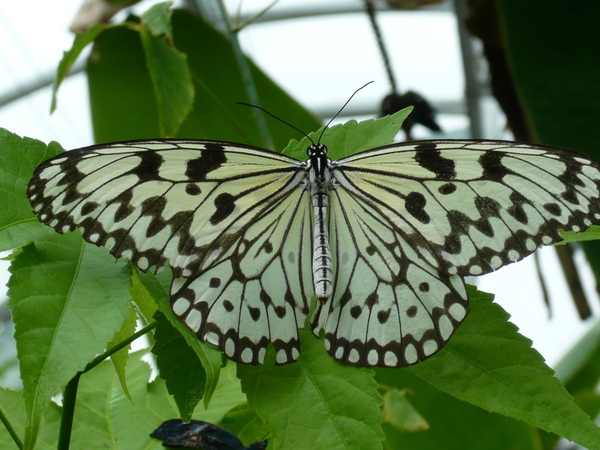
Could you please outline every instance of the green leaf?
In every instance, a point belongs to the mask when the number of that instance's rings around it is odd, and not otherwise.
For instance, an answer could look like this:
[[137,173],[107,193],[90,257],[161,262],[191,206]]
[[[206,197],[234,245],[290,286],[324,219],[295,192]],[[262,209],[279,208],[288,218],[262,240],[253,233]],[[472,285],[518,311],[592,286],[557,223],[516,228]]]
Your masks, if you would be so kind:
[[559,243],[559,245],[572,242],[585,241],[600,240],[600,225],[592,225],[589,229],[584,232],[576,232],[560,230],[559,231],[564,241]]
[[71,49],[63,53],[63,57],[59,63],[57,70],[57,76],[53,87],[51,107],[51,112],[55,111],[57,104],[57,93],[61,84],[67,76],[72,66],[84,48],[96,39],[103,31],[107,29],[107,25],[101,24],[95,24],[84,34],[76,34]]
[[387,450],[421,450],[426,449],[445,450],[468,449],[503,450],[509,449],[530,450],[541,450],[540,438],[536,429],[520,421],[486,411],[443,392],[404,369],[384,369],[376,368],[376,379],[386,387],[410,391],[410,402],[428,422],[429,426],[427,430],[412,432],[403,432],[387,423],[382,424],[386,435],[386,440],[383,447]]
[[445,392],[492,412],[497,412],[574,441],[589,448],[600,447],[600,430],[574,402],[571,396],[545,363],[543,358],[536,350],[531,348],[531,341],[518,333],[517,328],[508,321],[509,316],[500,306],[492,302],[492,295],[470,290],[470,313],[453,337],[437,355],[423,362],[405,369]]
[[117,261],[105,250],[84,243],[79,234],[71,233],[64,235],[55,234],[26,247],[15,258],[10,267],[11,276],[8,286],[9,304],[15,325],[15,335],[28,417],[28,428],[24,445],[28,446],[34,443],[41,412],[51,397],[59,393],[71,378],[79,371],[97,354],[102,352],[109,341],[121,327],[129,312],[129,272],[126,264]]
[[282,153],[301,160],[306,159],[306,149],[314,142],[318,142],[323,132],[322,142],[328,147],[328,155],[331,159],[335,160],[349,156],[359,152],[391,144],[401,128],[402,124],[413,108],[409,107],[394,114],[378,119],[370,119],[359,122],[352,120],[345,123],[336,125],[324,131],[324,127],[309,134],[310,139],[306,137],[300,141],[292,140]]
[[174,137],[191,110],[194,102],[195,91],[186,55],[177,50],[170,42],[156,35],[143,25],[140,32],[148,70],[152,79],[158,112],[161,137]]
[[232,409],[231,409],[219,424],[222,427],[237,436],[241,441],[247,445],[258,441],[262,441],[268,435],[268,431],[262,421],[254,410],[249,407],[247,403],[244,403]]
[[[110,357],[125,395],[133,402],[127,387],[125,373],[128,356],[131,344],[124,347],[117,352],[111,355]],[[123,323],[122,327],[113,337],[111,341],[107,344],[107,348],[110,348],[118,344],[131,337],[135,332],[137,319],[137,315],[134,307],[130,304],[129,308],[129,312]]]
[[230,411],[238,406],[247,402],[246,395],[242,392],[240,382],[236,375],[237,365],[231,361],[227,361],[229,362],[221,369],[218,384],[215,389],[210,405],[203,410],[197,409],[195,415],[207,422],[218,424],[227,416]]
[[383,415],[382,413],[384,423],[388,423],[400,431],[415,432],[424,430],[429,428],[429,424],[411,403],[407,398],[408,389],[401,390],[393,388],[386,389],[383,399],[384,401]]
[[106,361],[81,376],[78,393],[72,439],[73,448],[90,449],[97,448],[142,449],[163,449],[161,442],[149,436],[163,421],[176,417],[177,412],[161,380],[157,380],[150,385],[148,383],[151,373],[150,366],[139,358],[146,352],[131,353],[128,364],[127,381],[133,402],[123,395],[120,383],[110,363]]
[[184,337],[173,327],[162,313],[158,312],[155,316],[158,323],[154,336],[155,342],[151,352],[156,356],[157,365],[161,378],[165,380],[169,393],[175,398],[182,421],[189,422],[198,403],[203,396],[206,383],[206,373],[197,355],[187,343]]
[[[25,425],[27,422],[27,415],[22,391],[16,391],[0,388],[0,408],[22,442],[25,431]],[[48,402],[44,415],[44,419],[40,429],[39,435],[36,444],[36,449],[42,449],[55,450],[58,437],[58,431],[60,426],[61,408],[53,402]],[[0,448],[7,449],[12,449],[16,448],[15,442],[4,426],[0,423]]]
[[[136,266],[130,262],[130,266],[132,269],[132,274],[131,287],[130,291],[133,303],[135,304],[143,321],[150,323],[153,319],[154,315],[158,309],[158,307],[154,298],[148,291],[146,287],[139,278],[139,272]],[[169,278],[164,282],[168,285],[170,278],[170,271],[166,271],[157,276]]]
[[206,385],[204,389],[204,402],[206,408],[209,404],[218,382],[222,356],[221,352],[211,345],[200,342],[195,334],[176,318],[171,309],[168,291],[168,284],[171,277],[165,274],[158,278],[148,273],[139,273],[140,280],[149,293],[155,300],[160,310],[169,321],[171,325],[184,337],[186,342],[200,360],[205,371],[206,375]]
[[172,12],[170,9],[172,2],[170,1],[165,2],[154,5],[144,12],[142,16],[142,22],[153,35],[158,36],[165,36],[171,39],[172,37],[171,20]]
[[349,366],[338,363],[327,354],[322,340],[315,338],[309,331],[300,330],[302,352],[296,363],[283,366],[274,366],[275,352],[271,347],[267,352],[264,366],[248,366],[238,365],[238,375],[242,382],[242,389],[246,393],[250,407],[254,409],[273,435],[273,444],[276,448],[371,449],[381,448],[383,437],[381,426],[381,415],[382,399],[373,378],[373,370]]
[[[495,2],[499,17],[493,19],[501,28],[499,33],[506,49],[505,60],[509,62],[510,77],[531,130],[531,136],[539,142],[582,152],[600,162],[600,129],[597,125],[597,118],[600,114],[600,60],[597,56],[597,50],[600,45],[600,33],[596,19],[600,13],[600,2],[591,2],[575,6],[569,2],[554,0],[544,3],[543,8],[536,2],[523,2],[519,0],[504,0]],[[584,242],[583,247],[595,273],[596,279],[600,281],[600,242]]]
[[565,386],[585,412],[592,417],[596,417],[600,411],[600,396],[596,391],[596,387],[600,379],[600,322],[596,322],[591,328],[564,357],[556,366],[556,376],[559,377]]
[[[229,41],[209,24],[186,11],[174,10],[172,18],[173,40],[176,49],[186,54],[196,90],[193,107],[177,133],[177,137],[211,139],[262,145],[262,137],[257,127],[253,110],[235,103],[249,100]],[[138,33],[122,27],[108,29],[100,35],[94,45],[94,58],[89,60],[88,71],[90,99],[96,142],[103,142],[160,137],[159,117],[153,84],[148,71],[145,54]],[[261,100],[261,105],[301,129],[311,131],[321,126],[319,121],[251,63],[251,69]],[[276,148],[282,150],[292,137],[298,136],[298,132],[275,120],[268,120],[268,127]]]
[[52,233],[51,229],[41,224],[33,213],[26,195],[26,188],[36,166],[43,161],[64,151],[55,141],[47,145],[40,141],[29,138],[22,138],[0,127],[0,206],[0,251],[9,250],[20,247],[34,239],[45,236]]

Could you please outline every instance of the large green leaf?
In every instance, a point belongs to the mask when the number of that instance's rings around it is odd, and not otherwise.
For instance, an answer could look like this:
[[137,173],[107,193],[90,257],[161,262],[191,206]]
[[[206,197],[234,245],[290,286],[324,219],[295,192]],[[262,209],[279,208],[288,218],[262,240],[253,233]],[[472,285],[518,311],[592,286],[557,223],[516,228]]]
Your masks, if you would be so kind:
[[359,122],[352,120],[345,123],[336,125],[326,130],[322,128],[309,134],[300,141],[292,140],[282,153],[300,160],[306,159],[306,151],[312,142],[318,142],[321,137],[322,143],[328,147],[328,157],[334,160],[340,159],[369,149],[392,144],[404,121],[413,109],[410,107],[379,119],[370,119]]
[[160,441],[149,436],[162,422],[177,417],[177,412],[163,382],[159,379],[148,385],[151,374],[150,366],[139,358],[146,352],[138,352],[131,355],[128,363],[127,380],[133,402],[124,395],[120,383],[110,363],[106,361],[83,375],[80,380],[71,442],[72,448],[91,449],[95,448],[128,449],[163,449]]
[[[509,316],[500,306],[492,302],[491,295],[470,290],[470,312],[465,321],[446,345],[437,355],[417,365],[404,369],[428,382],[440,390],[491,412],[496,412],[526,422],[531,425],[567,438],[590,448],[600,448],[600,430],[576,404],[571,396],[545,363],[543,357],[531,347],[531,341],[517,333],[517,328],[508,321]],[[379,368],[377,373],[387,371]]]
[[155,316],[158,323],[154,337],[155,341],[152,351],[155,355],[161,378],[165,380],[167,387],[177,404],[181,418],[185,421],[189,421],[198,403],[203,396],[207,379],[206,373],[200,360],[192,349],[187,343],[185,337],[174,328],[163,314],[159,312]]
[[[229,41],[220,33],[197,17],[185,11],[174,11],[172,21],[174,49],[186,55],[196,92],[192,110],[179,129],[177,137],[212,139],[239,142],[261,146],[265,145],[257,127],[253,109],[235,103],[249,100]],[[115,27],[105,31],[95,41],[93,56],[88,63],[88,74],[90,89],[90,100],[96,140],[100,142],[157,137],[161,135],[155,88],[148,70],[148,63],[138,33],[129,28]],[[317,120],[286,94],[251,63],[252,72],[259,94],[261,105],[299,128],[311,131],[321,126]],[[269,120],[268,124],[275,148],[283,149],[291,137],[297,137],[297,132],[275,120]],[[167,59],[155,54],[157,66],[168,63]]]
[[59,87],[66,78],[76,60],[84,49],[106,29],[106,25],[102,24],[96,24],[89,29],[86,33],[80,34],[76,34],[71,48],[63,53],[63,57],[58,66],[56,79],[53,87],[51,107],[51,112],[55,111],[57,104],[57,95]]
[[246,393],[250,407],[254,409],[272,434],[274,448],[379,449],[384,436],[381,429],[381,415],[382,399],[373,378],[373,371],[365,368],[359,368],[338,363],[327,354],[322,340],[315,338],[309,331],[300,330],[302,351],[296,363],[283,366],[275,366],[275,352],[271,347],[267,352],[264,366],[238,366],[238,375],[242,382],[242,389]]
[[445,450],[468,449],[503,450],[507,449],[540,450],[538,431],[522,422],[496,414],[488,412],[443,392],[406,370],[377,370],[376,380],[385,386],[408,390],[407,397],[410,402],[429,424],[429,428],[421,431],[403,432],[386,423],[384,429],[387,438],[384,444],[385,449],[419,450],[426,449]]
[[240,381],[236,375],[237,365],[232,362],[228,362],[220,371],[219,381],[215,389],[210,405],[204,409],[198,408],[195,415],[203,418],[202,420],[213,423],[218,424],[225,418],[229,411],[242,404],[246,403],[246,396],[242,391]]
[[10,267],[11,275],[9,283],[9,305],[15,325],[15,336],[26,405],[29,422],[25,442],[27,448],[34,443],[41,412],[51,397],[61,392],[68,381],[96,355],[104,350],[108,342],[121,327],[129,312],[129,268],[124,262],[118,262],[104,249],[86,244],[76,232],[63,235],[53,234],[26,247],[16,256]]
[[195,93],[191,75],[186,55],[181,53],[172,44],[170,25],[171,13],[168,9],[168,3],[163,3],[154,6],[144,14],[142,22],[139,29],[148,69],[153,84],[159,119],[160,133],[161,137],[174,137],[191,110]]
[[[25,433],[25,429],[28,419],[23,395],[23,391],[16,391],[0,388],[0,409],[13,428],[22,443]],[[56,449],[60,419],[61,410],[59,406],[52,402],[48,401],[48,405],[44,410],[44,419],[41,425],[39,434],[36,444],[36,449],[41,450],[45,449],[50,450]],[[13,439],[5,427],[0,422],[0,448],[5,449],[13,449],[17,448]]]
[[[130,338],[135,333],[137,322],[137,314],[133,305],[130,305],[128,314],[122,325],[121,329],[115,333],[111,341],[107,345],[107,349],[115,346]],[[131,399],[126,382],[126,366],[131,345],[127,345],[111,355],[110,358],[114,366],[124,392],[127,396]]]
[[56,142],[52,142],[48,145],[30,138],[22,138],[0,127],[0,251],[17,248],[37,238],[51,233],[51,229],[41,224],[34,215],[26,195],[26,187],[35,167],[44,160],[63,151],[61,147]]

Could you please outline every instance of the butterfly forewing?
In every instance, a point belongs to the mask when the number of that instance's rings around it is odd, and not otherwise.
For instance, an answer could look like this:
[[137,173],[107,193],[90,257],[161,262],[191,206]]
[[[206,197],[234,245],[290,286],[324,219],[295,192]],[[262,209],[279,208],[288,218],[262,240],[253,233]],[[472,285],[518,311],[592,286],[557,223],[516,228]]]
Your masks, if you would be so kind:
[[430,264],[448,275],[481,275],[528,256],[540,246],[561,241],[558,229],[582,231],[600,220],[599,182],[600,172],[597,164],[578,154],[564,150],[502,141],[424,141],[398,144],[361,153],[335,163],[335,177],[340,186],[365,203],[372,205],[377,214],[393,226],[416,252]]
[[40,219],[62,233],[79,227],[85,239],[108,248],[114,255],[127,257],[144,270],[154,266],[161,267],[167,257],[174,268],[189,276],[191,267],[204,267],[219,259],[259,214],[299,185],[303,174],[298,172],[298,161],[265,151],[261,152],[242,146],[230,147],[209,141],[140,141],[87,148],[64,154],[41,165],[29,185],[29,196]]

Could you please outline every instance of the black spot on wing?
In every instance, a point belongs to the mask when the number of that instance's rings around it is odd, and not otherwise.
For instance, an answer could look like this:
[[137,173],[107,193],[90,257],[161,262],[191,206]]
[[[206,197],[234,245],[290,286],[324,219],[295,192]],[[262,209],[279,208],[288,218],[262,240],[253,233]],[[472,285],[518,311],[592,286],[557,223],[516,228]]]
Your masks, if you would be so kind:
[[441,186],[438,188],[438,192],[443,195],[448,195],[454,193],[457,189],[456,185],[453,183],[445,183],[445,184]]
[[391,309],[387,309],[387,310],[383,311],[385,310],[378,311],[377,316],[377,318],[380,324],[385,324],[388,320],[391,314]]
[[190,183],[186,185],[185,190],[188,195],[195,196],[200,194],[201,193],[201,189],[200,188],[197,184]]
[[486,180],[501,182],[504,176],[511,172],[502,164],[503,153],[498,151],[487,151],[480,156],[479,161],[483,170],[482,178]]
[[527,199],[521,194],[515,191],[513,191],[510,196],[510,201],[514,204],[507,209],[508,214],[512,216],[514,219],[523,224],[528,224],[528,217],[523,205],[527,203]]
[[69,189],[67,190],[66,190],[64,195],[62,199],[62,206],[65,206],[70,204],[81,198],[81,195],[77,190],[73,189]]
[[574,205],[579,205],[579,200],[577,196],[577,194],[574,188],[568,185],[567,190],[565,190],[561,195],[562,199]]
[[114,222],[117,223],[125,219],[131,215],[135,210],[135,209],[131,204],[133,196],[133,191],[130,189],[121,194],[116,200],[119,204],[119,205],[114,215]]
[[235,207],[235,197],[228,193],[222,193],[215,198],[214,203],[216,210],[209,220],[212,225],[216,225],[227,218],[234,211]]
[[159,170],[164,161],[163,157],[157,152],[148,151],[146,152],[140,152],[136,155],[140,158],[140,163],[135,168],[130,170],[127,174],[135,174],[139,179],[139,183],[158,180],[163,178],[159,174]]
[[413,305],[411,305],[406,311],[407,316],[413,318],[411,317],[415,317],[418,311],[417,307]]
[[261,316],[261,312],[259,308],[253,307],[248,306],[248,310],[251,317],[254,322],[258,322],[259,319],[260,321]]
[[188,161],[185,175],[192,181],[206,181],[208,174],[213,171],[221,167],[227,160],[227,158],[223,146],[215,143],[206,144],[206,150],[200,151],[200,155],[198,158]]
[[430,142],[429,143],[418,145],[415,159],[420,166],[434,173],[438,179],[453,179],[456,175],[456,165],[454,161],[443,157],[440,151],[435,149],[436,145]]
[[560,216],[561,214],[561,210],[560,206],[556,203],[547,203],[543,205],[543,206],[546,211],[555,216]]
[[429,223],[431,219],[425,210],[426,202],[427,204],[425,197],[421,193],[415,192],[411,192],[406,196],[405,203],[405,207],[407,212],[421,223],[425,224]]
[[84,216],[88,215],[95,211],[100,205],[96,202],[88,201],[83,204],[81,211],[81,214]]

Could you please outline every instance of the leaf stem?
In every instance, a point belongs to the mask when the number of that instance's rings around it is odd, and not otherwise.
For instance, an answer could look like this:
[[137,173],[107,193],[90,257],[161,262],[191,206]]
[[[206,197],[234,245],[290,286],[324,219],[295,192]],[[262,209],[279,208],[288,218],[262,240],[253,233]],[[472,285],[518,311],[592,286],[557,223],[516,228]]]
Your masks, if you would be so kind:
[[146,334],[157,326],[157,322],[153,322],[146,326],[126,339],[115,345],[96,357],[86,365],[83,371],[79,371],[69,382],[66,386],[63,393],[63,405],[59,435],[57,450],[69,450],[78,387],[80,376],[89,371],[118,351],[127,346],[140,337]]
[[16,445],[20,450],[23,449],[23,444],[18,435],[14,429],[12,425],[4,413],[4,412],[1,407],[0,410],[0,420],[4,425],[10,435],[13,439]]

